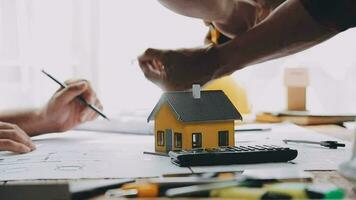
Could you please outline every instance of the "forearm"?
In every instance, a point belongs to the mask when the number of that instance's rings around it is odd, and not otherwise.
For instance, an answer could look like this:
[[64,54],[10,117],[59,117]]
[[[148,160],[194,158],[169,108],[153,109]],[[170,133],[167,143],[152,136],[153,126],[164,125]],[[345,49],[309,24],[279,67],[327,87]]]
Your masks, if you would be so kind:
[[233,11],[234,7],[234,0],[159,0],[160,3],[167,8],[179,14],[191,17],[202,19],[208,21],[224,21],[230,16]]
[[25,131],[29,136],[33,136],[41,134],[48,132],[51,132],[51,129],[50,124],[46,123],[46,121],[40,109],[33,109],[32,110],[18,111],[10,111],[0,112],[0,121],[18,125],[21,129]]
[[324,27],[313,19],[298,0],[289,0],[273,12],[268,18],[252,29],[231,41],[227,43],[217,47],[218,55],[220,66],[215,75],[216,78],[232,73],[249,65],[256,64],[265,61],[285,56],[301,51],[317,44],[337,34]]

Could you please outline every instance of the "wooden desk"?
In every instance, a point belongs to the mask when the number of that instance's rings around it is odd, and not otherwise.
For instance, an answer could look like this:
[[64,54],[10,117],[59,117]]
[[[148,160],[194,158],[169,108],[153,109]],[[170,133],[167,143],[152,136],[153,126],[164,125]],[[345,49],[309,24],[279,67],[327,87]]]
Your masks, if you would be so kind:
[[[314,183],[331,183],[339,187],[344,188],[347,192],[347,199],[356,199],[356,181],[352,181],[347,179],[343,177],[336,171],[310,171],[315,176]],[[305,127],[318,132],[327,135],[335,137],[340,139],[345,140],[351,141],[353,133],[349,130],[335,125],[325,125],[321,126],[311,126]],[[54,180],[48,181],[42,180],[40,181],[16,181],[0,182],[0,185],[9,184],[24,183],[44,183],[42,182],[49,183],[56,183],[66,181],[64,180],[52,181]],[[101,196],[102,197],[92,198],[96,200],[102,200],[106,197]],[[84,180],[70,180],[69,182],[86,181]]]
[[[336,171],[312,171],[313,175],[315,176],[314,181],[314,183],[331,183],[337,186],[346,190],[347,192],[347,198],[350,199],[356,199],[356,181],[352,181],[342,176]],[[348,141],[352,141],[354,133],[351,131],[336,125],[321,125],[319,126],[309,126],[305,128],[307,128],[323,134],[343,140]]]

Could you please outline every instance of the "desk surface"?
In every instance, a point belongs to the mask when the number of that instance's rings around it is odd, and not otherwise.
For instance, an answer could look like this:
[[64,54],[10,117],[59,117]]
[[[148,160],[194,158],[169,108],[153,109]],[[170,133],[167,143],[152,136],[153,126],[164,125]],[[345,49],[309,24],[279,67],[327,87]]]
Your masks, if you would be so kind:
[[[312,171],[315,177],[314,179],[314,183],[331,183],[346,190],[348,199],[356,199],[356,181],[351,181],[343,177],[336,171]],[[338,126],[332,125],[326,125],[321,126],[312,126],[306,127],[323,134],[345,140],[351,141],[352,137],[351,131]],[[50,183],[63,182],[63,180],[58,181],[54,180],[40,180],[36,181],[16,181],[0,182],[0,185],[10,184],[23,183],[37,183],[39,182],[44,183]],[[105,199],[104,197],[97,197],[96,200]],[[70,180],[70,182],[79,181],[86,181],[84,180]]]

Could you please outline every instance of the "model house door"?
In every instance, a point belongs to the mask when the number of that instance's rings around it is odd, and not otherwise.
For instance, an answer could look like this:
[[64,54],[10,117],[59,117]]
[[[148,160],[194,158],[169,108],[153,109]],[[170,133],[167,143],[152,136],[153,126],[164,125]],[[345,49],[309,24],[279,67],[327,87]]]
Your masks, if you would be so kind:
[[166,144],[166,150],[167,152],[173,150],[173,133],[172,129],[166,129],[166,142],[165,140]]

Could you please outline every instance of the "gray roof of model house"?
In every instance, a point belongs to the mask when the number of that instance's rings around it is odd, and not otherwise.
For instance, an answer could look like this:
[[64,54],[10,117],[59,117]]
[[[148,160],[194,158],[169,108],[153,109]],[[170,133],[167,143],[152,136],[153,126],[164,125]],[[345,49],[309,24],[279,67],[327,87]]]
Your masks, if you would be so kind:
[[155,116],[158,112],[163,104],[167,103],[172,111],[176,116],[177,120],[184,122],[199,122],[216,121],[239,120],[243,120],[241,115],[223,91],[219,90],[217,91],[201,91],[201,97],[198,99],[193,98],[192,92],[170,92],[164,93],[161,97],[159,101],[149,116],[147,120],[148,121],[154,120]]

